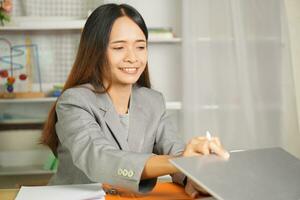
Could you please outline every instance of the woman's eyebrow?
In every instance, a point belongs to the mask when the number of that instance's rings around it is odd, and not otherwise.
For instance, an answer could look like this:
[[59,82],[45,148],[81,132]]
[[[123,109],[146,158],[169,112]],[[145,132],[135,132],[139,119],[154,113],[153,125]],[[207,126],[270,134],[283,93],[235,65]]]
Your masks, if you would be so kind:
[[137,42],[145,42],[146,44],[146,40],[142,39],[138,40],[135,41]]
[[[115,40],[117,41],[112,41],[111,44],[120,43],[124,43],[128,42],[125,40]],[[142,39],[137,39],[139,40],[135,40],[135,42],[146,42],[146,40]]]
[[126,43],[126,41],[124,40],[118,40],[110,42],[113,44],[116,43]]

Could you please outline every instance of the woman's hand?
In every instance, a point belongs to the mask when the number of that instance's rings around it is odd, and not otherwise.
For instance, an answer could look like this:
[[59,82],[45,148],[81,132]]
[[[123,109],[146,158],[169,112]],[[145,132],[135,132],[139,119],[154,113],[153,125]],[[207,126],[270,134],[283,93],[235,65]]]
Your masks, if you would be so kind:
[[[185,149],[182,155],[183,156],[190,157],[188,156],[207,155],[213,153],[227,160],[230,156],[228,152],[224,149],[218,137],[213,137],[210,139],[206,138],[208,137],[199,136],[201,137],[196,137],[194,138],[187,144]],[[193,198],[199,197],[200,194],[205,195],[209,194],[201,187],[188,178],[187,183],[185,187],[185,192],[190,196]]]
[[188,156],[207,155],[213,153],[225,159],[228,159],[230,156],[228,152],[224,149],[218,137],[213,137],[209,140],[207,137],[199,136],[201,137],[196,137],[194,138],[187,144],[185,149],[182,155],[183,156],[190,157]]
[[197,198],[201,195],[206,196],[208,195],[207,191],[206,191],[201,187],[199,186],[194,182],[190,179],[188,177],[187,182],[187,183],[185,187],[185,191],[189,196],[193,198]]

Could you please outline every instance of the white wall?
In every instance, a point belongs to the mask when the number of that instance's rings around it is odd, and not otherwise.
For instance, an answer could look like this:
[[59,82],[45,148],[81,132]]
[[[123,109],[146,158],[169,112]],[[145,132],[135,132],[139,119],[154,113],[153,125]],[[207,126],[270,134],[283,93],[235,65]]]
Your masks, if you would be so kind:
[[[287,11],[288,22],[290,41],[293,71],[295,85],[297,104],[298,120],[299,128],[300,126],[300,1],[298,0],[285,0],[286,11]],[[299,135],[292,137],[288,138],[288,142],[289,146],[288,149],[295,155],[300,158],[300,152],[299,148],[300,142],[300,133],[297,134]]]

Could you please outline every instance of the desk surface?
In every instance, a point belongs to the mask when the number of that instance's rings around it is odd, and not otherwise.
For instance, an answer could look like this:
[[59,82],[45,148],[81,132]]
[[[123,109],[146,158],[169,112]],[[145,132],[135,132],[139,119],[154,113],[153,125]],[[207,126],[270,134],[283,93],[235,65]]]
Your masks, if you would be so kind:
[[[193,200],[184,192],[184,188],[175,184],[171,183],[157,183],[156,187],[154,189],[151,193],[143,195],[137,195],[133,193],[131,193],[127,191],[120,192],[120,194],[116,195],[106,195],[105,199],[108,200],[140,200],[138,199],[147,200],[154,200],[152,199],[159,200],[173,199],[180,200]],[[3,200],[14,200],[19,190],[20,189],[0,189],[0,199]]]

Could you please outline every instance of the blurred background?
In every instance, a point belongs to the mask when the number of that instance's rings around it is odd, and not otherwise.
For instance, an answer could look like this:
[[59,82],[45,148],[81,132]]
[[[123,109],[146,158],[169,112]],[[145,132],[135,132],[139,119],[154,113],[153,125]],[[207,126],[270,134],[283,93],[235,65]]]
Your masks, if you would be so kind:
[[107,3],[128,3],[137,9],[143,16],[149,29],[149,58],[150,76],[153,88],[162,92],[165,96],[168,112],[182,140],[187,141],[195,135],[204,135],[207,130],[216,136],[220,137],[225,147],[230,150],[262,148],[280,146],[300,159],[300,135],[299,131],[300,93],[300,0],[186,0],[121,0],[12,0],[12,7],[8,13],[10,22],[4,20],[0,31],[0,188],[10,188],[22,185],[44,185],[55,172],[57,165],[56,159],[48,148],[38,144],[42,128],[49,109],[58,96],[73,63],[79,42],[81,31],[89,13],[98,6]]

